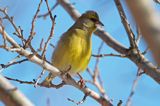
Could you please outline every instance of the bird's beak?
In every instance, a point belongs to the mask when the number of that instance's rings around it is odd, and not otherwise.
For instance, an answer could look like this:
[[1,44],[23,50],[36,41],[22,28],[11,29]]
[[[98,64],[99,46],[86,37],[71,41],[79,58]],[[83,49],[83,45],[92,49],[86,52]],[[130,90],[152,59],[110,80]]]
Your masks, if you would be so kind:
[[96,24],[101,26],[105,26],[104,25],[101,21],[97,21]]

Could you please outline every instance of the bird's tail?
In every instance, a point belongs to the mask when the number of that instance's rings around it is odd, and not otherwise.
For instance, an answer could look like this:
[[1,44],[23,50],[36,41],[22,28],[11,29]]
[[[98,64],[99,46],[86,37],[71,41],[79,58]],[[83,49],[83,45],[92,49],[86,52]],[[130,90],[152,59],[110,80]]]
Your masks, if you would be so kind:
[[55,76],[51,73],[49,73],[49,74],[42,83],[42,85],[49,86],[51,86],[49,85],[53,82],[51,81],[57,76]]

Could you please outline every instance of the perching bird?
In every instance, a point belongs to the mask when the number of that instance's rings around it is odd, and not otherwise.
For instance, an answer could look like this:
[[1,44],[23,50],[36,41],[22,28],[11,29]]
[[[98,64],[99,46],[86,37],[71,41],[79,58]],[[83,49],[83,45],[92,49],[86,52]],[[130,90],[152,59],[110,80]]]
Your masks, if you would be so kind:
[[[75,74],[83,71],[86,69],[90,59],[91,55],[91,44],[92,46],[91,39],[92,34],[96,29],[98,25],[103,26],[102,22],[100,22],[98,14],[94,11],[87,11],[78,18],[74,25],[71,26],[61,37],[56,47],[52,56],[52,62],[53,66],[57,67],[59,70],[63,72],[70,68],[69,72],[67,73],[71,74]],[[50,73],[48,77],[45,79],[43,83],[48,84],[50,84],[53,79],[55,76]]]

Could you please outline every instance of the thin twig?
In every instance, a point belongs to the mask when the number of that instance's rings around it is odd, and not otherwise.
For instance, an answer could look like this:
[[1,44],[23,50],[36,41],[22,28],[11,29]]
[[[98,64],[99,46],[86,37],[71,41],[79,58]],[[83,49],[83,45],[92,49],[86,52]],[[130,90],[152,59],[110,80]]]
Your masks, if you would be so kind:
[[32,20],[32,22],[31,26],[32,24],[30,34],[27,40],[26,41],[25,47],[23,48],[27,48],[29,44],[30,42],[31,44],[31,41],[33,38],[35,34],[34,30],[35,26],[35,22],[37,18],[38,14],[40,10],[41,5],[43,0],[40,0],[40,2],[38,6],[37,10]]
[[88,94],[88,96],[92,97],[93,95],[94,100],[95,98],[97,102],[98,102],[103,106],[113,106],[112,101],[107,98],[103,97],[105,96],[100,96],[98,93],[98,95],[86,86],[83,88],[79,85],[80,84],[76,82],[71,76],[67,76],[67,78],[65,78],[61,76],[61,77],[63,80],[64,81],[69,85],[75,85],[73,86],[77,88],[82,91],[83,91],[84,94]]
[[79,105],[85,102],[86,99],[89,94],[87,93],[86,93],[81,101],[76,102],[75,100],[68,98],[67,99],[67,100],[76,104],[77,105]]
[[43,45],[44,39],[42,37],[42,40],[41,40],[39,49],[36,51],[42,51],[43,49]]
[[135,40],[135,36],[128,21],[122,6],[120,0],[114,0],[118,10],[120,16],[123,24],[127,33],[130,43],[130,45],[132,48],[136,48]]
[[86,68],[88,69],[86,69],[88,73],[91,77],[92,79],[93,77],[93,73],[89,67]]
[[149,48],[148,46],[142,53],[144,55],[148,52]]
[[132,86],[131,91],[127,100],[126,105],[127,106],[131,106],[131,100],[135,92],[135,90],[137,86],[138,82],[141,77],[142,73],[141,75],[142,70],[139,68],[137,72],[137,74]]
[[5,36],[1,36],[3,37],[3,46],[4,48],[7,47],[7,43],[5,42],[7,42],[6,37],[4,34],[4,25],[3,27],[2,22],[1,20],[0,25],[1,27],[3,32],[1,33]]
[[7,19],[11,24],[15,30],[16,32],[13,34],[15,35],[19,38],[20,38],[23,44],[24,44],[23,31],[20,26],[18,28],[16,25],[14,21],[13,22],[14,17],[12,16],[11,18],[7,13],[7,8],[3,8],[5,9],[0,9],[0,11],[6,16],[2,19]]
[[[0,9],[1,12],[5,15],[4,19],[7,19],[11,24],[14,28],[16,32],[12,33],[15,35],[19,38],[21,39],[23,46],[24,48],[25,46],[26,41],[27,43],[26,39],[24,39],[23,35],[23,31],[20,26],[18,28],[16,25],[14,21],[13,22],[13,17],[10,17],[7,13],[6,7],[5,9]],[[36,53],[36,49],[35,51],[34,49],[29,42],[29,46],[31,50],[33,53],[34,55]],[[1,34],[3,35],[4,38],[5,36],[5,34]],[[39,57],[40,57],[37,53],[36,55]],[[3,28],[2,25],[1,28]]]
[[56,48],[55,47],[51,42],[50,45],[52,48]]
[[128,57],[124,54],[115,54],[111,53],[109,54],[101,54],[95,55],[97,54],[92,54],[93,57],[99,57],[100,58],[109,56],[113,56],[118,57],[126,58]]
[[[87,68],[87,72],[88,72],[92,79],[93,80],[85,80],[85,81],[90,83],[94,85],[104,97],[104,98],[108,99],[110,98],[106,95],[105,90],[103,86],[103,83],[101,78],[100,75],[98,67],[99,60],[99,56],[97,56],[97,59],[95,65],[94,72],[92,73],[93,72],[89,69],[91,68]],[[100,45],[100,46],[98,50],[98,55],[99,55],[103,46],[103,41]]]
[[[65,85],[67,84],[63,81],[61,83],[57,85],[51,84],[49,85],[51,86],[47,86],[41,83],[37,83],[38,86],[50,88],[54,88],[58,89],[64,86]],[[12,78],[5,76],[6,79],[10,80],[15,81],[21,84],[27,84],[34,85],[35,84],[35,80],[31,81],[25,81],[17,79]]]
[[[5,65],[6,64],[0,64],[2,68],[6,68],[13,65],[17,64],[21,64],[23,62],[28,61],[28,59],[23,59],[18,61],[12,62],[10,63],[9,61],[9,63]],[[1,70],[1,69],[0,68],[0,70]]]
[[[93,80],[95,81],[99,74],[98,65],[100,60],[99,57],[97,57],[94,70]],[[103,46],[104,42],[102,41],[98,49],[98,53],[99,55],[101,51]]]
[[[45,13],[37,16],[37,18],[39,18],[43,17],[44,19],[50,14],[49,11]],[[59,3],[57,1],[51,9],[52,12],[56,7],[57,7]]]
[[[93,82],[94,84],[102,95],[108,98],[108,97],[105,92],[105,90],[103,86],[103,82],[100,76],[100,73],[98,65],[99,65],[100,58],[98,57],[97,57],[94,70],[93,76],[92,79],[93,77]],[[98,53],[99,55],[101,51],[103,46],[104,42],[102,41],[98,49]],[[98,79],[98,80],[97,81],[97,79]]]
[[7,13],[7,8],[3,8],[5,9],[0,9],[0,11],[6,16],[2,19],[8,19],[18,34],[17,34],[19,38],[21,35],[21,34],[19,30],[15,24],[13,20],[14,17],[12,16],[11,18]]
[[136,44],[138,45],[142,36],[141,33],[140,29],[137,25],[137,33]]
[[[53,36],[54,31],[53,33],[54,27],[54,25],[52,25],[51,31],[49,36],[46,42],[45,43],[42,53],[42,58],[45,56],[46,50],[50,41]],[[55,21],[55,16],[54,19]]]
[[35,81],[34,87],[37,87],[39,80],[41,79],[45,72],[45,69],[43,69],[38,77]]
[[54,29],[55,21],[56,16],[53,17],[50,9],[48,4],[48,0],[45,0],[47,7],[50,17],[50,18],[52,22],[52,26],[50,32],[50,34],[46,42],[45,43],[42,53],[42,58],[46,57],[45,56],[46,50],[50,41],[52,38],[54,34],[52,33],[54,33]]

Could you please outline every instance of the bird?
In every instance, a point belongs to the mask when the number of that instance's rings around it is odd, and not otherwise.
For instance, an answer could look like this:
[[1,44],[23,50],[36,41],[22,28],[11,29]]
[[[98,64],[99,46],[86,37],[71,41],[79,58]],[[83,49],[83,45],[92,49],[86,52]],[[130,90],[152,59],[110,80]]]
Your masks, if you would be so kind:
[[[70,28],[64,33],[62,35],[59,41],[58,42],[56,47],[52,55],[52,65],[59,69],[61,72],[65,72],[68,68],[69,70],[68,72],[70,75],[79,73],[84,71],[87,67],[89,63],[91,57],[92,49],[92,43],[91,39],[93,32],[95,32],[98,26],[104,26],[102,22],[101,22],[97,13],[98,12],[92,11],[94,10],[89,10],[82,14]],[[49,74],[43,82],[44,85],[48,84],[48,85],[52,83],[52,81],[56,76],[51,73],[49,73]]]

